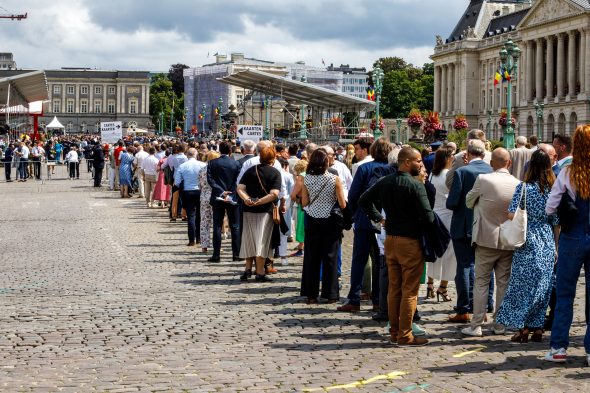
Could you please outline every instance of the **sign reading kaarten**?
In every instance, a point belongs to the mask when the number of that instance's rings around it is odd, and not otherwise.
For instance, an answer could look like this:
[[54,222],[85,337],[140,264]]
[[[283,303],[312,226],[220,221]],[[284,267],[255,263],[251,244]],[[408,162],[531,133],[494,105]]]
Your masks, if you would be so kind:
[[115,122],[100,122],[101,132],[101,137],[102,143],[108,143],[110,144],[115,143],[122,139],[123,134],[122,121],[117,121]]
[[238,125],[237,135],[242,141],[246,139],[253,140],[251,141],[258,142],[263,136],[263,126],[259,125]]

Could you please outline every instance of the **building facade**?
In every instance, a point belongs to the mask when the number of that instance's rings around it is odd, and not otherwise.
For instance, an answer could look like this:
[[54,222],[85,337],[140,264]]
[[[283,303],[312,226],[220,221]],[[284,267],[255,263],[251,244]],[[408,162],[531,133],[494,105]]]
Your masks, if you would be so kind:
[[440,112],[444,127],[451,130],[455,114],[465,114],[471,128],[477,127],[487,131],[488,138],[499,139],[502,135],[502,130],[498,123],[500,113],[506,108],[507,82],[494,83],[494,76],[500,65],[499,53],[504,43],[511,39],[520,48],[521,55],[511,81],[513,110],[516,121],[516,135],[536,135],[539,128],[542,140],[549,141],[555,133],[572,134],[577,125],[588,122],[590,117],[590,0],[514,0],[510,1],[472,0],[448,39],[438,36],[432,59],[435,67],[435,89],[434,110]]
[[343,79],[342,92],[359,98],[367,98],[368,80],[368,74],[365,67],[359,68],[352,67],[348,64],[335,67],[332,64],[326,68],[329,71],[343,72]]
[[[55,115],[64,126],[66,133],[73,133],[100,132],[100,122],[113,121],[123,121],[123,128],[132,128],[153,129],[149,112],[150,73],[142,71],[109,71],[75,68],[64,68],[57,70],[45,70],[49,91],[49,101],[43,117],[39,117],[39,124],[43,127],[51,121]],[[0,71],[0,76],[29,72],[30,70]]]
[[0,53],[0,70],[12,70],[16,69],[16,63],[13,58],[13,54],[11,53]]

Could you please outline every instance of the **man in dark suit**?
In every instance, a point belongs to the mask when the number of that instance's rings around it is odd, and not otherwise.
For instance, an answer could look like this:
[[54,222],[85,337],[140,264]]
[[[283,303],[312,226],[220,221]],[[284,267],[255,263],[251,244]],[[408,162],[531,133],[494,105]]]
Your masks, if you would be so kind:
[[483,161],[486,152],[484,142],[477,139],[468,141],[467,157],[468,165],[458,168],[455,172],[446,205],[447,208],[453,211],[450,231],[457,262],[457,268],[455,280],[457,293],[457,300],[456,315],[451,317],[448,321],[464,323],[470,322],[470,313],[472,304],[473,272],[475,257],[475,250],[472,244],[472,232],[473,210],[466,207],[466,195],[472,189],[477,177],[481,174],[494,172],[491,166]]
[[104,161],[105,157],[104,155],[104,151],[101,145],[97,142],[93,142],[91,153],[92,162],[94,169],[94,187],[101,187],[102,174],[104,166]]
[[[241,166],[238,162],[230,158],[231,146],[228,142],[222,142],[219,146],[220,157],[209,162],[207,172],[207,180],[212,189],[210,202],[212,207],[213,215],[213,256],[207,261],[212,262],[220,262],[221,236],[224,216],[227,212],[231,233],[232,253],[234,261],[240,260],[239,255],[240,242],[239,219],[239,211],[237,202],[236,185]],[[224,200],[217,199],[222,197]]]

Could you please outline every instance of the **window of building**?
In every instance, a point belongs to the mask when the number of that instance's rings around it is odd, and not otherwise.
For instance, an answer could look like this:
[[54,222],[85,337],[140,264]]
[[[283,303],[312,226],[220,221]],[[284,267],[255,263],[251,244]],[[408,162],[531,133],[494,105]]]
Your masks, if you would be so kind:
[[137,108],[138,104],[137,100],[134,99],[129,101],[129,113],[132,114],[136,114],[137,112]]
[[53,94],[61,94],[61,85],[56,85],[58,84],[54,85],[53,86]]
[[74,100],[67,100],[66,105],[66,112],[69,113],[74,113]]
[[68,85],[67,88],[67,94],[71,95],[75,93],[75,86],[73,85]]
[[87,93],[88,95],[88,86],[84,85],[80,87],[80,94],[86,95]]
[[110,114],[114,114],[115,112],[115,101],[112,101],[112,100],[108,102],[107,107],[107,112]]
[[60,113],[61,111],[61,101],[59,100],[54,100],[53,103],[53,108],[52,108],[54,113]]
[[80,103],[80,113],[88,113],[88,101],[86,100],[81,100]]
[[108,89],[108,93],[109,95],[113,95],[115,94],[116,90],[115,86],[109,86]]
[[73,124],[72,122],[68,122],[66,126],[66,131],[71,133],[72,131],[73,133]]
[[98,95],[102,94],[102,86],[96,86],[94,87],[95,91],[95,94]]
[[97,113],[102,113],[102,102],[100,101],[95,101],[94,106],[94,112]]
[[100,122],[96,122],[94,126],[95,128],[95,132],[98,132],[96,133],[100,132]]

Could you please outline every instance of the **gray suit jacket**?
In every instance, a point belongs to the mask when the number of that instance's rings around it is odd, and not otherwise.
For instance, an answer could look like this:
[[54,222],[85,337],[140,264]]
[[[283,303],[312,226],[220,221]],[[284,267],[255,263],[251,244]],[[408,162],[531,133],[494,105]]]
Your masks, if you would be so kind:
[[532,155],[534,151],[529,149],[525,147],[520,147],[509,151],[512,164],[510,172],[513,176],[522,181],[524,179],[525,169],[526,163],[529,162]]
[[500,169],[492,173],[479,175],[475,182],[473,187],[466,197],[466,206],[473,209],[472,243],[489,248],[507,250],[500,242],[499,231],[500,225],[508,219],[508,208],[513,196],[516,187],[519,183],[518,179],[511,175],[507,169]]
[[[447,173],[445,183],[448,189],[450,190],[452,186],[453,180],[454,175],[456,170],[466,165],[463,161],[463,155],[466,154],[466,151],[461,151],[455,155],[452,167]],[[490,165],[491,159],[491,152],[486,151],[483,161]]]

